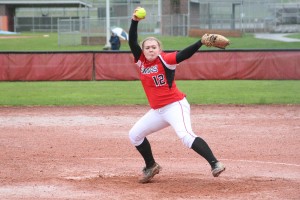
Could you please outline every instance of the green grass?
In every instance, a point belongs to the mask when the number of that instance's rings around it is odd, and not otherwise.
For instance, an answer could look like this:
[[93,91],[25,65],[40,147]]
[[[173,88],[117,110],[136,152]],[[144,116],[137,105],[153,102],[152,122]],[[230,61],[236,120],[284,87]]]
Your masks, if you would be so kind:
[[[102,47],[98,46],[58,46],[58,34],[56,33],[25,33],[23,34],[12,35],[15,36],[29,36],[29,38],[20,38],[0,39],[0,51],[93,51],[102,50]],[[49,35],[49,37],[44,37],[44,35]],[[2,37],[6,37],[3,34]]]
[[298,33],[299,34],[295,34],[287,35],[287,37],[291,38],[300,39],[300,34]]
[[178,86],[184,85],[184,88],[189,98],[190,103],[197,104],[300,104],[300,93],[296,91],[300,91],[300,81],[296,81],[264,80],[231,80],[225,81],[219,80],[221,81],[197,81],[179,82]]
[[[68,81],[46,82],[0,82],[0,106],[32,106],[36,105],[40,106],[49,105],[54,106],[61,105],[65,105],[69,106],[74,105],[147,105],[148,103],[142,87],[140,81]],[[274,80],[270,81],[250,80],[234,80],[222,81],[212,80],[194,81],[177,81],[178,88],[187,94],[187,98],[191,104],[300,104],[300,81],[293,80],[285,81]]]
[[[0,106],[20,106],[43,105],[120,105],[139,104],[146,105],[147,101],[143,90],[139,81],[75,81],[49,82],[45,81],[43,82],[0,82]],[[295,80],[288,81],[268,80],[263,81],[237,80],[229,81],[177,81],[179,88],[186,93],[190,103],[195,104],[300,104],[300,82]],[[103,49],[103,46],[58,46],[58,38],[57,33],[24,33],[20,36],[33,36],[30,38],[8,39],[0,39],[0,51],[99,51]],[[290,43],[258,39],[254,38],[252,34],[246,34],[240,38],[230,38],[231,44],[228,49],[300,49],[300,42],[296,42]],[[198,40],[200,38],[163,36],[158,38],[162,41],[165,50],[179,50]],[[123,43],[120,50],[129,51],[128,43]],[[291,34],[290,37],[299,38],[299,34]],[[210,48],[202,47],[203,50],[215,50],[215,48]],[[47,34],[50,37],[42,37]],[[144,38],[145,36],[141,36],[140,40]]]
[[[85,46],[81,45],[75,46],[58,46],[58,33],[23,33],[17,35],[22,36],[31,36],[31,38],[0,39],[0,51],[99,51],[103,50],[104,45],[94,46]],[[227,49],[300,49],[300,42],[292,42],[292,43],[269,40],[259,39],[254,38],[253,34],[244,34],[244,36],[239,38],[230,38],[231,44]],[[185,37],[156,36],[162,41],[164,50],[180,50],[191,44],[192,44],[201,38]],[[125,43],[122,43],[121,50],[125,51],[129,51],[129,47],[126,41]],[[216,50],[216,48],[208,48],[203,46],[201,49],[204,50]],[[291,34],[289,37],[299,38],[299,34]],[[140,35],[139,40],[141,40],[147,36]],[[49,35],[49,37],[43,37],[43,35]],[[5,34],[0,36],[5,37]]]

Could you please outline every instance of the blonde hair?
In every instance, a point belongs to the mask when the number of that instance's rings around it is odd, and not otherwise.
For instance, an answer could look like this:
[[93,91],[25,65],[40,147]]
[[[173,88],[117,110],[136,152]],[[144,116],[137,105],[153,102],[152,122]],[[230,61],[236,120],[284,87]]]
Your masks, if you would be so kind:
[[141,48],[143,49],[144,48],[144,44],[146,41],[153,40],[157,42],[160,49],[162,49],[162,45],[161,41],[154,37],[148,37],[144,39],[140,44]]

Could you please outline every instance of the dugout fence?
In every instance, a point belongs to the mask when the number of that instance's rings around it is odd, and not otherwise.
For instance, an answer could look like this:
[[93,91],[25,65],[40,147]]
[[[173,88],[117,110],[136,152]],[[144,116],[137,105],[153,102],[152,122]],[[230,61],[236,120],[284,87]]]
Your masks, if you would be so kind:
[[[135,80],[139,79],[139,73],[137,67],[133,62],[133,58],[131,52],[125,51],[116,52],[108,51],[92,51],[90,52],[0,52],[0,81],[54,81],[77,80],[95,81],[108,80]],[[196,53],[189,59],[179,64],[176,71],[176,80],[230,80],[234,79],[245,80],[300,80],[300,49],[292,50],[252,50],[200,51]]]

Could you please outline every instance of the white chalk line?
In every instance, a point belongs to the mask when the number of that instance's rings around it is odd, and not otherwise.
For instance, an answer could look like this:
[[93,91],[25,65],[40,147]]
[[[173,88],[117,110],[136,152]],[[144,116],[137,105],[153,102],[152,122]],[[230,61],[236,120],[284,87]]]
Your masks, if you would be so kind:
[[246,160],[242,160],[226,159],[220,159],[223,160],[238,162],[242,162],[255,163],[267,164],[280,165],[289,166],[300,167],[300,165],[296,164],[286,163],[276,162],[264,161],[260,161]]
[[[300,167],[300,165],[298,164],[287,163],[277,162],[266,161],[250,160],[244,160],[226,159],[218,159],[221,160],[228,161],[239,162],[256,163],[263,164],[280,165],[287,166]],[[109,157],[93,157],[89,158],[81,158],[84,160],[135,160],[138,158],[132,158],[126,157],[128,158],[123,158],[115,157],[117,158]],[[194,158],[165,158],[163,159],[176,160],[191,160]]]

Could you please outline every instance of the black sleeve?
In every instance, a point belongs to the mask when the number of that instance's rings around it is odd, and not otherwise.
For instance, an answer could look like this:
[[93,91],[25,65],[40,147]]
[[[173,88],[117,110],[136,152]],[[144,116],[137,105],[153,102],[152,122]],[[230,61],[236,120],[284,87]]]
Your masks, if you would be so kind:
[[138,43],[138,35],[137,33],[138,21],[131,20],[131,23],[129,31],[129,46],[131,50],[131,51],[133,54],[136,61],[138,60],[142,52],[142,50]]
[[198,51],[198,50],[202,45],[201,40],[200,40],[195,43],[178,52],[177,51],[176,58],[177,63],[179,63],[191,57],[194,53]]

